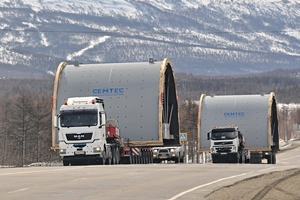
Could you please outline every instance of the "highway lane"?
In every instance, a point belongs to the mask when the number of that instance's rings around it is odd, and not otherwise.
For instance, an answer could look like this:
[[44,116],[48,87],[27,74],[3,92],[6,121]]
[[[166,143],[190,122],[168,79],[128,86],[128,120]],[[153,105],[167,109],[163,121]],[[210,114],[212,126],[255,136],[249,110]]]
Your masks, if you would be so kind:
[[269,172],[300,167],[300,148],[295,148],[278,154],[277,159],[278,164],[274,165],[262,164],[161,164],[139,165],[92,166],[42,167],[14,168],[4,168],[0,169],[0,177],[1,182],[0,193],[0,199],[105,199],[171,199],[203,199],[205,195],[212,191],[224,186],[249,177]]

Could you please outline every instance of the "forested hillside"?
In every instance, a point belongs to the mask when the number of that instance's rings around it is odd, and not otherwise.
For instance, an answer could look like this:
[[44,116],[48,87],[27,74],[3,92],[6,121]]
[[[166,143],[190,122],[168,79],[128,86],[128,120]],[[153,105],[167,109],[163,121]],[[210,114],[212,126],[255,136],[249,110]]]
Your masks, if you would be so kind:
[[[0,79],[0,128],[0,166],[22,166],[37,162],[46,162],[59,161],[58,153],[50,150],[51,144],[51,100],[53,84],[53,77],[46,77],[43,79],[30,79],[18,80],[12,79],[8,80],[4,79]],[[284,71],[280,70],[274,72],[256,75],[225,77],[216,77],[198,76],[183,73],[175,74],[179,101],[181,131],[188,132],[189,136],[190,148],[197,147],[197,124],[198,106],[195,102],[199,99],[200,94],[204,93],[208,95],[212,94],[216,95],[229,94],[255,94],[264,92],[267,93],[273,91],[277,94],[278,103],[300,103],[300,70]],[[286,113],[280,109],[278,113],[280,133],[281,138],[283,138],[283,132],[290,131],[293,123],[299,123],[300,115],[299,110],[294,110]]]
[[300,103],[300,69],[294,70],[276,70],[271,72],[259,74],[240,76],[226,76],[222,77],[200,76],[196,76],[192,74],[188,74],[182,73],[176,74],[178,96],[180,97],[180,100],[190,99],[195,100],[199,100],[200,95],[203,93],[207,95],[230,95],[257,94],[275,92],[277,99],[278,103]]

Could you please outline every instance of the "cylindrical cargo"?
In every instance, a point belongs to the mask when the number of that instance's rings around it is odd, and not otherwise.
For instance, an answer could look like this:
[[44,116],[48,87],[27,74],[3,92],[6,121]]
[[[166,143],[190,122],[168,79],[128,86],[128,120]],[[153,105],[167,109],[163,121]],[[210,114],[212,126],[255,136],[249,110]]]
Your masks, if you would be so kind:
[[199,104],[198,125],[198,151],[209,151],[210,146],[210,142],[207,138],[207,134],[212,128],[221,127],[238,127],[245,137],[247,149],[255,151],[268,151],[272,149],[276,152],[279,148],[278,125],[276,102],[275,94],[273,92],[269,94],[253,95],[238,95],[216,96],[207,96],[204,94],[201,95]]
[[[157,62],[150,59],[149,62],[123,63],[93,64],[68,64],[64,62],[59,65],[56,74],[54,86],[53,99],[52,120],[59,112],[60,107],[67,98],[74,97],[97,96],[104,100],[106,114],[108,119],[116,119],[119,125],[121,138],[128,144],[132,146],[162,146],[168,144],[179,144],[179,121],[175,79],[171,63],[169,59],[165,59],[161,62]],[[58,149],[58,135],[57,131],[53,126],[52,133],[52,148]]]

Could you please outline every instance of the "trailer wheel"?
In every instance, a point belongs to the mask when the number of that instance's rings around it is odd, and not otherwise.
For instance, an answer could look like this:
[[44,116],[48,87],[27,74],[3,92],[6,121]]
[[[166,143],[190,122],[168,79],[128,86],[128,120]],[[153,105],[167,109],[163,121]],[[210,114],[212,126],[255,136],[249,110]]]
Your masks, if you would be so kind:
[[113,164],[111,165],[115,165],[119,164],[120,160],[119,149],[119,147],[113,147],[112,145],[111,149],[112,159],[111,163]]
[[111,153],[113,152],[110,152],[110,155],[107,155],[105,164],[108,165],[112,165],[112,159],[113,161],[112,154]]
[[120,160],[120,164],[130,164],[130,157],[129,156],[127,157],[121,157]]
[[273,157],[272,155],[268,155],[267,158],[267,163],[269,164],[273,164],[273,159],[272,161]]
[[245,158],[243,154],[241,152],[239,155],[239,162],[237,162],[241,164],[245,162]]
[[276,164],[276,152],[272,152],[272,156],[271,154],[272,160],[272,164]]
[[250,159],[250,163],[255,164],[261,164],[262,162],[262,154],[259,152],[251,152]]
[[235,159],[234,163],[240,163],[241,159],[241,157],[239,153],[238,152],[235,156],[235,157],[234,161]]
[[250,159],[249,158],[245,158],[245,163],[248,164],[250,163]]
[[150,163],[150,153],[147,149],[146,154],[146,164]]
[[119,147],[116,147],[115,152],[115,164],[120,164],[120,152]]
[[180,163],[184,163],[184,155],[180,155],[180,160],[179,158],[180,162]]
[[267,163],[270,164],[276,164],[276,153],[275,152],[271,152],[270,156],[269,154],[267,158]]

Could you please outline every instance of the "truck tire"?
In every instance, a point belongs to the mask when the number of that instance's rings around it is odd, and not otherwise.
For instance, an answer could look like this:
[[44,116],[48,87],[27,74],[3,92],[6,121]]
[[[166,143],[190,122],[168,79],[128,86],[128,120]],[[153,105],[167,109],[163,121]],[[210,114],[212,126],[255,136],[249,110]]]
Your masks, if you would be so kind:
[[212,159],[212,163],[221,163],[221,160],[219,158],[215,157],[213,158]]
[[152,163],[151,162],[151,153],[148,149],[146,152],[146,164]]
[[116,165],[120,163],[120,154],[119,147],[115,147],[113,145],[111,148],[112,158],[112,162],[111,160],[112,165]]
[[179,157],[175,157],[174,159],[175,163],[179,163],[180,161],[180,155]]
[[243,153],[240,153],[239,158],[239,162],[237,163],[243,164],[241,163],[245,163],[245,158]]
[[120,164],[130,164],[130,157],[129,156],[127,157],[121,157],[120,160]]
[[116,157],[115,155],[115,164],[120,164],[120,151],[119,147],[117,147],[115,153]]
[[251,152],[250,159],[250,163],[255,164],[261,164],[262,162],[262,154],[259,152]]
[[267,158],[267,163],[270,164],[276,164],[276,152],[271,152],[270,156],[269,154]]
[[234,163],[240,163],[241,157],[239,153],[238,152],[235,156],[235,160]]
[[184,155],[185,154],[181,155],[180,162],[183,163],[184,163]]
[[223,158],[217,155],[212,155],[212,163],[223,163]]
[[267,156],[267,163],[269,164],[273,164],[273,158],[272,154],[271,154]]
[[276,164],[276,152],[272,152],[272,156],[271,154],[272,158],[272,164]]
[[102,156],[100,160],[100,164],[102,165],[105,165],[106,161],[106,152],[104,152],[103,151]]
[[63,166],[71,166],[71,162],[68,160],[63,159]]

